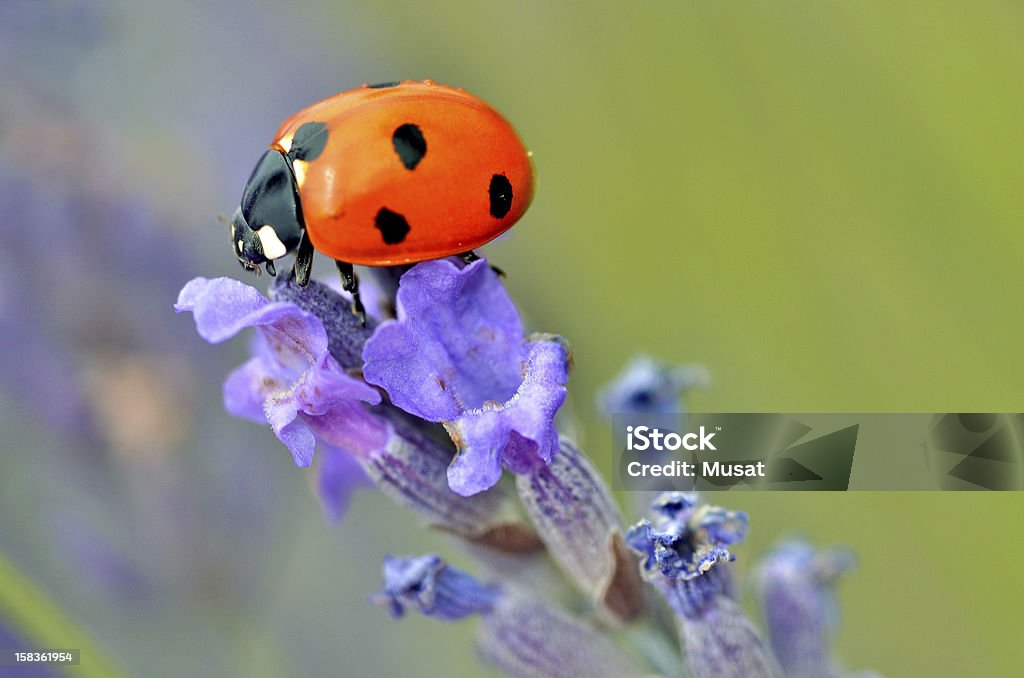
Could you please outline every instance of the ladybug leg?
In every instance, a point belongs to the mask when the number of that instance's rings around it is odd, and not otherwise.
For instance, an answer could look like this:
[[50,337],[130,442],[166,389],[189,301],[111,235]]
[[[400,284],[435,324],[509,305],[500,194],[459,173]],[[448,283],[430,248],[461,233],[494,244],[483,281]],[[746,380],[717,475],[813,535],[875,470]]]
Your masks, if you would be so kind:
[[[470,264],[480,259],[481,257],[471,250],[457,255],[457,256],[466,263]],[[491,264],[490,268],[501,278],[505,278],[506,276],[503,270]]]
[[313,246],[305,230],[304,230],[300,238],[293,270],[293,275],[298,285],[304,287],[308,284],[310,278],[314,252]]
[[353,295],[352,308],[353,312],[360,320],[364,327],[366,324],[366,313],[360,298],[358,287],[358,279],[354,272],[352,264],[337,260],[335,261],[339,272],[343,289]]

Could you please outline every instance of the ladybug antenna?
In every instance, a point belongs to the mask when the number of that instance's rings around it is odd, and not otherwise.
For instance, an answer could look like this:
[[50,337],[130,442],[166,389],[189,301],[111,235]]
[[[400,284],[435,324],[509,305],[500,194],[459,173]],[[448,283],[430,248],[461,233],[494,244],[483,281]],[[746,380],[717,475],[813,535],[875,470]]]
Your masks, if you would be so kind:
[[222,213],[218,213],[216,219],[221,223],[230,226],[232,221],[226,216]]

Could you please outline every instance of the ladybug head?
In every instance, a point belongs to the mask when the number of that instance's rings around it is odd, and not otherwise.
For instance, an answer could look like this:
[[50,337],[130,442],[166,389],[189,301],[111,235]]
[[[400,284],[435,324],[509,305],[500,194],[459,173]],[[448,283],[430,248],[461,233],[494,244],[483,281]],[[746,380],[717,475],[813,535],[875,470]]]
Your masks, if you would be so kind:
[[250,228],[242,214],[241,207],[235,211],[230,224],[231,237],[236,257],[244,269],[254,272],[258,275],[261,271],[260,265],[264,263],[268,263],[268,271],[272,275],[276,273],[273,262],[267,258],[264,252],[263,245],[257,233]]
[[273,261],[285,255],[296,248],[301,238],[303,227],[299,197],[292,169],[285,156],[276,150],[267,150],[257,164],[244,190],[240,207],[235,211],[231,223],[231,237],[236,257],[245,269],[259,273],[261,264],[266,263],[268,272],[273,275],[275,271]]

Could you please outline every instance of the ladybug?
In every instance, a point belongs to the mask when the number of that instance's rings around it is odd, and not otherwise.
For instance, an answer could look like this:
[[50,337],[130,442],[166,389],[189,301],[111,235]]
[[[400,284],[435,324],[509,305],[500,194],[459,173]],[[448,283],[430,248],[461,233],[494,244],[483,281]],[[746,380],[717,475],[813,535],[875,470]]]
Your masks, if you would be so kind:
[[534,181],[530,155],[509,123],[487,103],[461,90],[427,80],[369,85],[338,94],[298,112],[283,123],[253,171],[231,221],[231,238],[240,265],[258,274],[263,263],[271,275],[276,275],[274,261],[295,250],[294,277],[301,286],[309,282],[314,249],[336,260],[344,289],[353,294],[353,311],[365,318],[352,265],[399,266],[454,255],[473,262],[477,257],[472,251],[506,231],[522,216],[532,200]]

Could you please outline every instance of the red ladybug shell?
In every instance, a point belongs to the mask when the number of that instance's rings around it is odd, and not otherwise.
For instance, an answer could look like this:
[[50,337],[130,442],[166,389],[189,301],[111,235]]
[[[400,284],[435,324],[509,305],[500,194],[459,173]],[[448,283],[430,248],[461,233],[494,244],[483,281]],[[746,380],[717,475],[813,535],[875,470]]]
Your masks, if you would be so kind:
[[508,122],[485,102],[458,89],[432,83],[411,81],[381,86],[366,86],[333,96],[292,116],[279,128],[271,147],[287,154],[297,130],[306,123],[322,123],[327,133],[326,145],[312,161],[292,160],[305,226],[315,249],[339,261],[371,266],[401,265],[463,253],[487,243],[511,227],[530,205],[533,192],[533,174],[530,155]]

